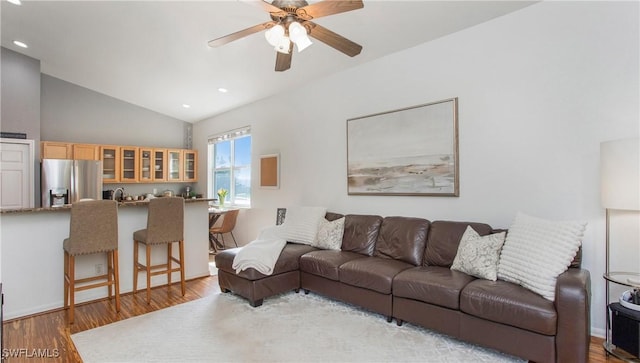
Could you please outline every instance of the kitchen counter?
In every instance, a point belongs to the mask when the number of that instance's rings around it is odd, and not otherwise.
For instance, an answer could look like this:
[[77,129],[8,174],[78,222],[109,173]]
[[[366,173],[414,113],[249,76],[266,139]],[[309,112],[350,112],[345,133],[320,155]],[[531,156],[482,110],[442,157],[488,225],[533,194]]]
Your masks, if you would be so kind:
[[[0,214],[30,213],[51,212],[69,211],[71,207],[71,204],[67,204],[59,207],[48,207],[30,208],[10,209],[6,209],[0,210]],[[146,206],[149,202],[149,200],[142,200],[140,201],[122,201],[117,204],[119,208],[123,207],[138,206]],[[189,199],[185,199],[185,204],[201,202],[208,202],[215,201],[218,199],[198,198],[193,198]]]
[[[0,216],[0,272],[4,296],[4,319],[11,319],[63,307],[63,240],[69,236],[71,206],[53,208],[31,208],[12,210],[3,210]],[[185,199],[184,228],[185,272],[187,280],[209,275],[209,244],[208,231],[209,215],[208,206],[211,199]],[[118,242],[120,289],[122,294],[132,292],[133,280],[133,232],[147,227],[148,201],[119,202],[118,217]],[[80,278],[99,275],[98,271],[104,269],[106,265],[105,254],[82,255],[76,258],[76,276]],[[107,288],[81,291],[76,294],[77,303],[107,297]],[[166,262],[166,248],[153,249],[151,256],[153,264]],[[180,294],[179,282],[179,273],[175,272],[171,279],[174,283],[169,294]],[[166,275],[152,276],[151,286],[166,285]],[[141,273],[138,289],[145,289],[146,280]]]

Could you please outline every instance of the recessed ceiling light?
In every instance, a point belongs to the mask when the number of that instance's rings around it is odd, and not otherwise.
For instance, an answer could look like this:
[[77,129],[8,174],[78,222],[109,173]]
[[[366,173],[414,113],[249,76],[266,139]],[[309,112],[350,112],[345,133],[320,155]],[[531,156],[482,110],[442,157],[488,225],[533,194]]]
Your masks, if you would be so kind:
[[182,104],[182,107],[185,108],[189,108],[192,106],[188,104]]
[[21,1],[19,0],[7,0],[8,2],[13,4],[16,5],[21,5]]
[[225,88],[221,88],[223,87],[219,88],[218,87],[218,91],[221,93],[226,93],[229,91]]
[[27,44],[26,44],[23,42],[16,40],[14,40],[13,43],[17,46],[24,48],[28,48]]

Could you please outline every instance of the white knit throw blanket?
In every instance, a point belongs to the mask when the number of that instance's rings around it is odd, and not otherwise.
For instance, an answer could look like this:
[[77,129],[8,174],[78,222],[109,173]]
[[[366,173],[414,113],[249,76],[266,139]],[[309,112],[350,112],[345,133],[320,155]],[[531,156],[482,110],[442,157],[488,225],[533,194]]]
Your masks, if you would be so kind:
[[242,247],[234,258],[232,268],[238,273],[247,269],[252,268],[265,275],[271,275],[282,250],[286,244],[286,240],[277,238],[272,238],[268,239],[257,239]]

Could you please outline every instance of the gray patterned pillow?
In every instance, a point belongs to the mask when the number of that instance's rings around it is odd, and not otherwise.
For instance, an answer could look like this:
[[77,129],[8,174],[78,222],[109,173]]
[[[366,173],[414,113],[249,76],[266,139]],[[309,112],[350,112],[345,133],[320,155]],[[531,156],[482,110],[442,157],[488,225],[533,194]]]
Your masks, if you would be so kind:
[[497,281],[497,271],[500,252],[505,240],[505,232],[498,233],[485,236],[480,236],[471,226],[467,226],[466,230],[462,237],[454,260],[451,269],[463,272],[469,275],[493,281]]
[[322,219],[319,226],[316,239],[314,244],[311,245],[321,249],[340,250],[341,248],[344,230],[345,217],[341,218],[333,221],[327,221],[326,219]]

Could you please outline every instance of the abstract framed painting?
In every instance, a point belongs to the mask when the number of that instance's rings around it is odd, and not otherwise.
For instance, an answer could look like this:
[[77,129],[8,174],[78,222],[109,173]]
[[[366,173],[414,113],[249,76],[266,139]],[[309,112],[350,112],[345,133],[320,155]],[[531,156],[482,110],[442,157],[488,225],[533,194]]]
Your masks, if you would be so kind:
[[347,120],[347,178],[349,195],[398,195],[421,196],[459,196],[458,122],[458,102],[457,97],[445,100],[354,118]]

